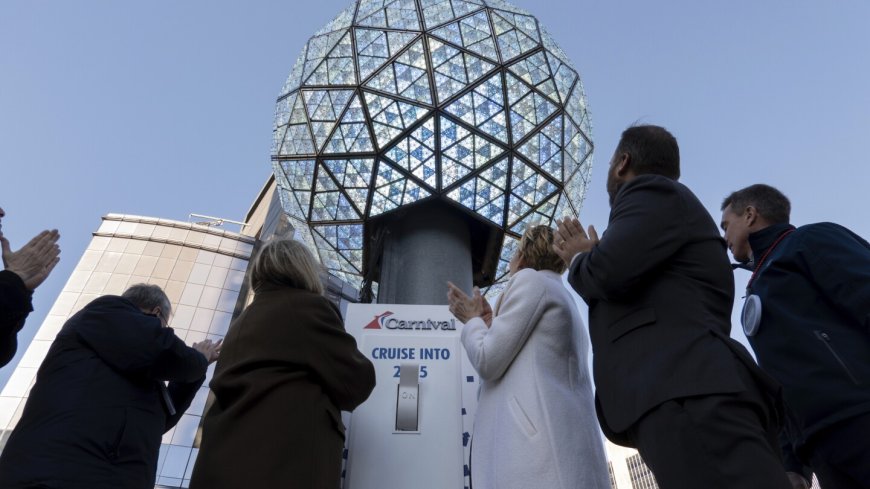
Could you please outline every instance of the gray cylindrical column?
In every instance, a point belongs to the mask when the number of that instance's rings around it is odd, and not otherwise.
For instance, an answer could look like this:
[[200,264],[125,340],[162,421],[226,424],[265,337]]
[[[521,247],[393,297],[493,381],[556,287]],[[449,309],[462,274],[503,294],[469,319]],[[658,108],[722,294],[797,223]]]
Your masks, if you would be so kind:
[[473,279],[470,234],[467,219],[462,213],[444,204],[436,204],[409,208],[406,214],[389,225],[384,240],[378,295],[378,303],[395,304],[421,304],[446,305],[447,281],[451,281],[469,294],[472,289]]

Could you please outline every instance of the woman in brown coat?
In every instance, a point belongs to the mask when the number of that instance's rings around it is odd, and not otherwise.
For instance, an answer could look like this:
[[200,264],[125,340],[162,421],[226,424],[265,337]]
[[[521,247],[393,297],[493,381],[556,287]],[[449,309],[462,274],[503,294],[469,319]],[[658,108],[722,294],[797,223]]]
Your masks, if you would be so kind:
[[367,398],[375,385],[374,367],[358,350],[354,339],[344,330],[339,310],[323,296],[316,259],[301,242],[279,239],[266,245],[253,263],[251,273],[254,300],[230,327],[210,387],[216,399],[204,417],[202,442],[190,484],[190,489],[291,488],[339,488],[344,432],[339,410],[351,411]]

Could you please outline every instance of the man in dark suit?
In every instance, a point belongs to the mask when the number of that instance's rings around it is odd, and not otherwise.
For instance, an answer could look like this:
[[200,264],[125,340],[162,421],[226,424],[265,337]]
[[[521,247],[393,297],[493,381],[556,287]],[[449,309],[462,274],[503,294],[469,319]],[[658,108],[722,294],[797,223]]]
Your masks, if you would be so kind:
[[711,216],[688,188],[679,183],[679,148],[671,133],[658,126],[635,126],[624,131],[610,164],[607,182],[611,211],[607,232],[600,240],[592,226],[587,234],[575,218],[560,221],[554,248],[570,265],[568,281],[588,304],[598,416],[604,433],[614,443],[637,448],[662,488],[780,489],[790,487],[778,450],[777,434],[779,426],[775,383],[757,368],[745,348],[729,338],[734,282],[724,243]]
[[177,423],[205,379],[207,365],[217,359],[220,345],[207,340],[188,347],[166,326],[171,306],[164,292],[157,285],[133,285],[121,296],[103,296],[93,301],[69,319],[57,336],[39,370],[22,415],[0,456],[0,488],[53,488],[76,489],[114,488],[150,489],[154,487],[161,435]]

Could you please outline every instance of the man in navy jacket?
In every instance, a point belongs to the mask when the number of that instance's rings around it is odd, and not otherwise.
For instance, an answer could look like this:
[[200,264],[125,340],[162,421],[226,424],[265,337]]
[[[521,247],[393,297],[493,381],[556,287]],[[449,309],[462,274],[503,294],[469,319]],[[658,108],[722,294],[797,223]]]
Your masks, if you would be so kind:
[[132,286],[121,296],[103,296],[93,301],[69,319],[57,336],[39,370],[21,418],[0,455],[0,488],[153,488],[162,434],[174,426],[188,407],[205,378],[207,366],[217,359],[220,345],[209,340],[188,347],[166,325],[171,306],[164,292],[158,286],[141,284]]
[[786,426],[786,460],[793,479],[798,471],[809,480],[809,471],[803,470],[798,460],[810,466],[825,488],[870,488],[870,244],[844,227],[833,223],[816,223],[797,228],[789,224],[790,203],[782,193],[768,185],[756,184],[733,193],[724,200],[721,226],[730,249],[736,260],[749,263],[753,274],[747,287],[747,300],[744,310],[744,329],[761,366],[782,384],[784,396],[791,415]]

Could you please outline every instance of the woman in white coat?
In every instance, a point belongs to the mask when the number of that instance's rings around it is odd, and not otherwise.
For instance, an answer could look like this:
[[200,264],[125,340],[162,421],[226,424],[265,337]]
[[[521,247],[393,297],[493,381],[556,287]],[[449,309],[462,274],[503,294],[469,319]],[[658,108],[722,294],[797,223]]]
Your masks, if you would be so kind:
[[572,297],[563,285],[561,275],[567,265],[552,250],[553,232],[548,226],[534,226],[524,233],[517,252],[510,262],[511,277],[493,311],[477,289],[471,298],[450,283],[448,297],[451,312],[463,323],[461,338],[468,356],[482,381],[472,438],[471,475],[473,489],[610,489],[606,458],[595,412],[592,386],[587,366],[588,336]]

